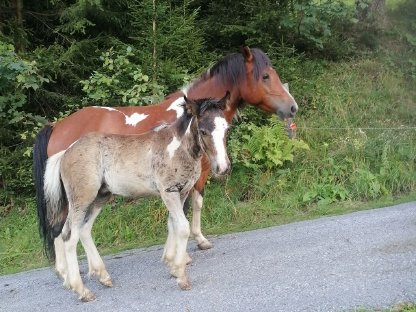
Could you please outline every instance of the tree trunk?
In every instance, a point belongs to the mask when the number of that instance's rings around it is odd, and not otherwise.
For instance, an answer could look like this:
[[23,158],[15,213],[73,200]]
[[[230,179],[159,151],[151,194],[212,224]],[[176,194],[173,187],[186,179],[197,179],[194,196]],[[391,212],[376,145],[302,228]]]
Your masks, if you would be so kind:
[[386,6],[385,4],[386,0],[357,0],[356,2],[357,12],[357,16],[360,22],[370,23],[379,28],[384,28],[386,23],[386,17],[385,10]]
[[156,20],[157,16],[156,11],[156,0],[153,0],[153,23],[152,27],[153,37],[153,42],[152,65],[153,72],[152,75],[153,84],[156,85],[157,81],[157,63],[156,44]]

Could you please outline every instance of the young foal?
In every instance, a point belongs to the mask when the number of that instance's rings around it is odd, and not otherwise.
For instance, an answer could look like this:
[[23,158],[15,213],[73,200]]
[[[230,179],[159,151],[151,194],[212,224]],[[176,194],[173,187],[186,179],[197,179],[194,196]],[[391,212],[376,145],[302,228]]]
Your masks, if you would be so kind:
[[[91,236],[92,226],[104,203],[114,194],[129,197],[139,197],[159,194],[169,210],[168,227],[168,235],[162,259],[169,265],[171,274],[176,277],[180,288],[189,290],[190,286],[185,270],[189,257],[186,252],[187,241],[190,233],[189,223],[184,214],[183,207],[184,202],[201,173],[201,159],[204,152],[208,156],[214,173],[221,175],[229,172],[230,164],[226,151],[225,142],[228,125],[223,114],[229,97],[229,92],[219,101],[208,99],[192,101],[185,98],[185,114],[170,126],[159,130],[140,135],[114,135],[94,133],[83,136],[66,150],[58,153],[48,159],[45,175],[45,193],[48,217],[52,229],[64,224],[61,234],[55,240],[55,250],[57,258],[56,268],[64,280],[64,286],[73,290],[79,294],[82,301],[92,301],[96,296],[82,283],[75,249],[80,238],[87,254],[90,275],[97,275],[103,285],[111,287],[112,281],[99,254]],[[66,199],[69,205],[68,215],[65,214]]]

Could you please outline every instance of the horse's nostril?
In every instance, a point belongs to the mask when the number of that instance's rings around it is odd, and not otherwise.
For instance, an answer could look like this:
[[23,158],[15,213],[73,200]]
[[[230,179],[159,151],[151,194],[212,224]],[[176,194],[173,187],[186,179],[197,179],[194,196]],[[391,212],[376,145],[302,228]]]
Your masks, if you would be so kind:
[[291,106],[291,111],[292,113],[296,113],[297,111],[297,107],[294,105]]

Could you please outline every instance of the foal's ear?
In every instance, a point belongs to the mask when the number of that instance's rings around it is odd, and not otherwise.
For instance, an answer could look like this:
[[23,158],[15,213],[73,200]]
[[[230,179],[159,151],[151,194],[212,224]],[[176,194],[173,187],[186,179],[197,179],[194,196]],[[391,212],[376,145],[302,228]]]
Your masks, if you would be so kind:
[[253,58],[253,56],[249,47],[247,46],[243,46],[241,49],[241,53],[242,53],[246,62],[252,62]]
[[185,103],[184,108],[185,106],[186,113],[194,116],[198,116],[199,112],[199,107],[196,103],[196,102],[190,99],[188,99],[185,95],[184,97]]
[[223,98],[219,101],[218,105],[220,109],[224,110],[228,107],[230,98],[230,93],[227,89],[226,93]]

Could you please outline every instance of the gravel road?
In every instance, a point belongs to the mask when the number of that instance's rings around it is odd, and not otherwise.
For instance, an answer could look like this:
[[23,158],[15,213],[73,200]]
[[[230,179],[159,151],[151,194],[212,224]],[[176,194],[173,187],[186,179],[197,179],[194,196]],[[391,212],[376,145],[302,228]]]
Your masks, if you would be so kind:
[[361,308],[381,308],[408,301],[416,302],[416,202],[390,207],[359,212],[340,216],[328,217],[248,232],[212,237],[214,248],[206,251],[198,251],[193,240],[187,245],[194,262],[187,268],[193,289],[181,292],[165,266],[160,260],[163,250],[161,246],[129,251],[105,258],[106,265],[113,278],[114,288],[104,288],[95,279],[86,278],[86,261],[81,261],[81,271],[86,284],[98,296],[94,302],[81,303],[75,294],[64,288],[50,267],[12,275],[0,276],[0,311],[72,311],[181,311],[185,312],[224,311],[351,311]]

